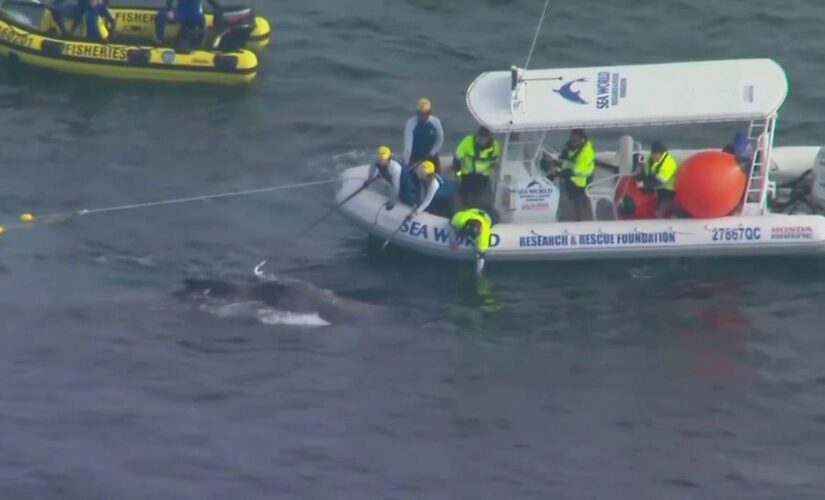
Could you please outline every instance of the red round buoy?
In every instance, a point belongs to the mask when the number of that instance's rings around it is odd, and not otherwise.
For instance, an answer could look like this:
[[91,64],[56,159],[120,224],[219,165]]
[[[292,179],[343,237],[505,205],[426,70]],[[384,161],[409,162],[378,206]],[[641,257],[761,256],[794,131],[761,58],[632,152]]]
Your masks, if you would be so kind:
[[719,151],[704,151],[695,154],[682,163],[677,173],[675,184],[676,199],[681,208],[693,217],[700,218],[709,218],[720,217],[730,214],[737,206],[741,200],[745,189],[747,178],[733,155]]
[[619,218],[624,220],[631,219],[650,219],[656,217],[657,199],[655,193],[647,193],[641,190],[637,185],[637,179],[633,177],[624,177],[618,182],[614,201],[616,205]]

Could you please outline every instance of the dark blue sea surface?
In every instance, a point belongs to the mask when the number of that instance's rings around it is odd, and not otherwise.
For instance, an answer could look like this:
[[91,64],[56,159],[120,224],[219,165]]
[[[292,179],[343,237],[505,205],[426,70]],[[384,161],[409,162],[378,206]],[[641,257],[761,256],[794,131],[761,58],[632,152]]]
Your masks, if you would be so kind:
[[[475,128],[462,93],[480,72],[523,65],[543,3],[538,0],[307,0],[288,2],[252,1],[273,26],[273,44],[261,55],[259,79],[247,90],[107,82],[0,65],[0,224],[10,227],[0,242],[0,499],[520,498],[822,498],[825,494],[825,262],[817,259],[681,260],[494,265],[480,282],[465,265],[376,250],[360,232],[335,215],[301,239],[294,236],[327,209],[334,185],[83,216],[52,224],[12,229],[20,212],[46,214],[334,178],[343,168],[365,162],[381,142],[401,150],[403,125],[420,96],[430,97],[446,129],[448,149]],[[825,3],[814,0],[581,1],[552,3],[531,64],[533,68],[771,56],[788,71],[790,93],[780,115],[777,144],[820,144],[825,137],[822,32]],[[380,316],[330,322],[315,311],[283,311],[244,296],[204,303],[176,293],[190,277],[242,282],[263,259],[267,272],[299,279],[382,309]],[[720,146],[729,138],[696,127],[666,141],[675,147]]]

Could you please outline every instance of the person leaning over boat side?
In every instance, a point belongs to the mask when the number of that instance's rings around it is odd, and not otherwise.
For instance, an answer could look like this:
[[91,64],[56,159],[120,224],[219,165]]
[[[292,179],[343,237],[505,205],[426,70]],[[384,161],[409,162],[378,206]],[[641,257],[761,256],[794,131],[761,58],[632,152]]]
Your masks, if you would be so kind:
[[[177,0],[177,7],[172,11],[172,6],[175,0],[166,0],[166,8],[159,10],[155,20],[155,33],[156,43],[160,44],[164,41],[165,35],[165,30],[167,22],[173,22],[181,24],[181,28],[192,29],[198,29],[200,36],[204,36],[206,29],[206,22],[203,10],[202,0]],[[211,7],[215,10],[219,10],[218,4],[213,0],[207,0]]]
[[[64,36],[73,34],[81,22],[85,18],[87,38],[96,41],[104,41],[108,39],[109,35],[115,28],[116,20],[109,10],[107,2],[100,0],[78,0],[76,4],[62,5],[65,0],[56,0],[52,7],[52,17],[60,32]],[[65,17],[73,21],[71,33],[65,28]],[[100,23],[102,17],[106,23]]]
[[446,217],[450,217],[454,211],[455,205],[455,190],[453,182],[444,178],[436,172],[434,163],[428,160],[424,160],[417,169],[418,174],[421,181],[422,191],[422,198],[419,204],[407,218],[412,219],[424,211],[437,215]]
[[576,208],[578,221],[593,220],[592,209],[585,190],[592,180],[595,164],[595,153],[592,143],[583,129],[573,129],[568,140],[559,157],[550,170],[550,175],[557,175],[563,179],[565,193]]
[[404,165],[408,167],[424,160],[430,160],[436,165],[436,173],[440,173],[440,167],[439,154],[444,142],[444,134],[441,122],[437,117],[433,116],[431,102],[426,98],[420,98],[417,104],[417,114],[408,120],[405,126],[404,139]]
[[409,170],[403,167],[396,161],[392,157],[391,149],[387,146],[380,146],[376,152],[376,161],[370,165],[368,176],[368,180],[364,182],[364,188],[376,179],[380,178],[387,182],[391,187],[392,191],[391,199],[385,203],[386,210],[392,210],[398,201],[410,206],[414,206],[417,200],[415,187],[412,180],[412,176]]
[[637,186],[647,192],[655,191],[657,198],[657,217],[661,217],[672,211],[675,198],[675,182],[678,163],[661,141],[655,141],[652,145],[649,157],[645,162],[641,180],[637,181]]
[[476,208],[469,208],[456,212],[453,216],[450,222],[453,232],[453,238],[450,239],[451,247],[455,250],[458,244],[458,237],[463,236],[472,240],[475,245],[477,254],[476,258],[483,258],[490,245],[491,231],[493,223],[491,217],[483,210]]
[[461,201],[464,206],[489,205],[492,195],[490,183],[490,178],[500,159],[501,151],[501,143],[494,138],[492,132],[482,125],[475,134],[465,136],[456,149],[453,167],[460,185],[459,189]]

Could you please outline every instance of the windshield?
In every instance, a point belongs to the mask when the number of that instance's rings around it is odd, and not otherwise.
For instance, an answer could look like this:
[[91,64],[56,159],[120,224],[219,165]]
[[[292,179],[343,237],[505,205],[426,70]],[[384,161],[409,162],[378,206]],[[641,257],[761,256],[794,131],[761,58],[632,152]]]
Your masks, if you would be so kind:
[[42,17],[45,10],[45,6],[41,4],[30,2],[7,1],[0,3],[0,15],[4,18],[19,25],[35,30],[39,29]]

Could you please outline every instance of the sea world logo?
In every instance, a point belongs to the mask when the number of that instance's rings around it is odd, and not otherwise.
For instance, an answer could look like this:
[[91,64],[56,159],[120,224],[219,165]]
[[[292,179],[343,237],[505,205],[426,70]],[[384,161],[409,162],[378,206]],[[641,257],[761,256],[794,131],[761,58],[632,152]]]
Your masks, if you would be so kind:
[[554,188],[552,184],[543,184],[536,180],[532,180],[525,188],[517,190],[517,194],[521,197],[531,198],[532,197],[539,197],[544,198],[552,195],[554,191]]
[[[444,244],[449,244],[452,232],[448,226],[432,226],[414,221],[406,221],[402,223],[401,232],[417,238]],[[494,233],[490,234],[490,241],[489,248],[496,248],[500,243],[500,236]],[[458,236],[458,244],[469,247],[476,246],[472,240],[463,236]]]
[[563,84],[559,89],[554,89],[554,92],[559,94],[561,97],[570,102],[582,105],[586,105],[589,103],[581,97],[581,90],[573,90],[573,86],[578,83],[587,83],[587,78],[579,78]]
[[619,73],[612,73],[605,71],[597,73],[596,86],[596,109],[608,109],[612,106],[618,105],[621,99],[625,98],[627,94],[627,78],[621,78]]

